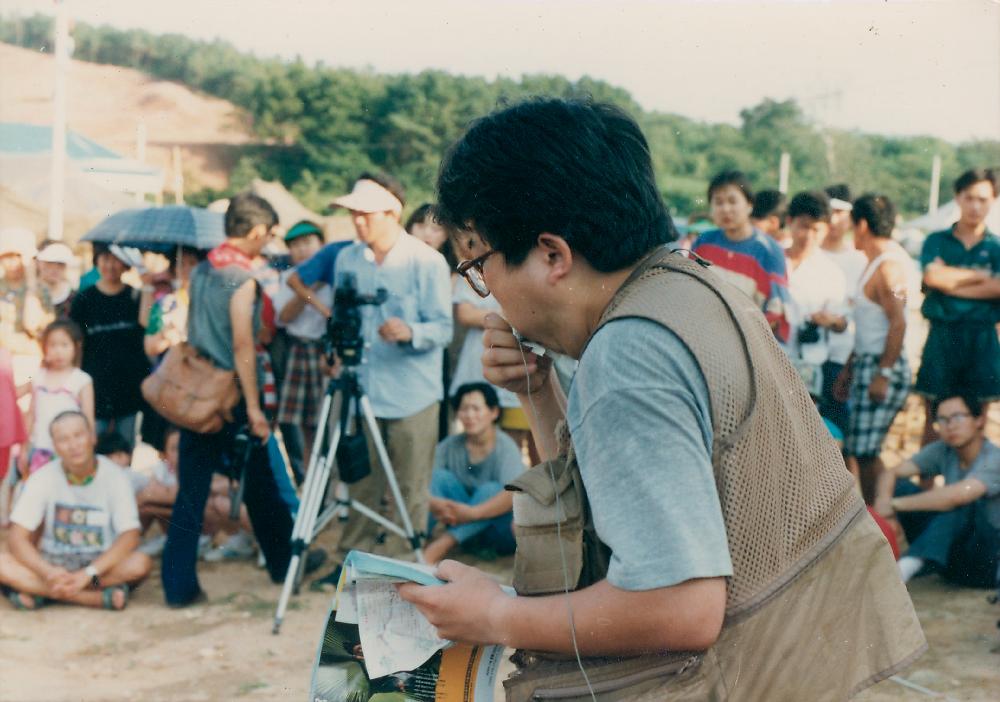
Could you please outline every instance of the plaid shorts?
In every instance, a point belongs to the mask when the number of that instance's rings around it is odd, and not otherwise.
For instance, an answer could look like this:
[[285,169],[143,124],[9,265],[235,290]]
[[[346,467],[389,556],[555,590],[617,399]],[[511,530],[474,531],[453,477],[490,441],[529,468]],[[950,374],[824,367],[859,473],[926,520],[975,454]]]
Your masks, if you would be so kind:
[[853,375],[848,402],[849,421],[844,444],[844,453],[849,456],[862,457],[878,456],[885,438],[896,416],[904,405],[911,386],[911,372],[906,358],[902,354],[891,369],[887,396],[883,402],[877,404],[869,398],[868,389],[873,379],[877,376],[880,356],[872,355],[855,356],[853,367]]
[[293,424],[310,431],[315,428],[327,379],[323,372],[322,363],[322,342],[292,338],[288,351],[288,355],[276,421],[283,424]]

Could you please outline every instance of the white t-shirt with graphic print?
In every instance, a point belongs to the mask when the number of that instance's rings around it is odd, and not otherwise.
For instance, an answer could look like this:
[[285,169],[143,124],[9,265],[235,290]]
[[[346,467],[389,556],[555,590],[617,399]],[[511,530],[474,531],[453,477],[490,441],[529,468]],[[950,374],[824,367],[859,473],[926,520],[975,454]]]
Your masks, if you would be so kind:
[[70,485],[59,459],[50,462],[29,477],[13,511],[10,520],[31,532],[44,522],[40,548],[43,555],[97,556],[107,550],[122,533],[140,527],[136,501],[126,471],[102,455],[97,457],[97,469],[91,482],[86,485]]

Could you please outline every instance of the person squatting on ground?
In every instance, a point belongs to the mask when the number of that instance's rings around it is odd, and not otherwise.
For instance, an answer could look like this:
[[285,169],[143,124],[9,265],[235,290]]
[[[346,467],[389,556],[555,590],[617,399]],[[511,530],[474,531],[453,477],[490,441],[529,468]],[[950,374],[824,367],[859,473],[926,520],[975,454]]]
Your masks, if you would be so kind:
[[1000,345],[996,326],[1000,321],[1000,237],[986,229],[986,219],[997,197],[1000,184],[996,173],[988,168],[964,172],[954,183],[955,199],[960,211],[959,220],[948,229],[930,234],[924,242],[920,257],[926,294],[921,310],[930,325],[914,390],[925,398],[928,409],[924,435],[924,444],[933,439],[931,404],[956,388],[964,388],[979,402],[987,403],[1000,398]]
[[196,573],[198,542],[213,476],[231,453],[235,437],[244,425],[257,440],[251,450],[244,480],[244,500],[258,543],[266,559],[267,570],[273,582],[282,582],[290,559],[292,518],[288,507],[281,499],[263,442],[270,435],[270,424],[261,407],[262,374],[256,350],[256,339],[261,326],[262,294],[252,272],[253,260],[280,229],[277,214],[266,200],[246,193],[231,199],[225,216],[226,242],[212,250],[191,276],[188,322],[188,342],[219,368],[235,371],[243,396],[233,411],[234,420],[215,434],[202,434],[182,428],[179,448],[178,489],[163,554],[162,579],[167,605],[181,608],[204,597]]
[[[438,431],[439,402],[443,396],[442,355],[452,336],[450,276],[444,256],[405,231],[399,223],[405,196],[400,184],[386,174],[364,174],[357,179],[351,193],[335,200],[333,204],[349,211],[359,240],[340,247],[327,246],[289,278],[289,285],[328,318],[331,310],[307,288],[319,280],[341,286],[344,274],[353,274],[359,294],[372,295],[381,287],[389,294],[383,305],[362,307],[362,333],[366,346],[358,377],[367,393],[415,530],[427,524],[430,480]],[[351,498],[377,510],[387,489],[386,477],[366,425],[371,474],[351,486]],[[338,546],[339,561],[352,549],[372,551],[379,533],[376,523],[352,510]],[[392,554],[409,552],[411,546],[395,541],[386,548]]]
[[[95,455],[93,427],[79,410],[68,410],[55,417],[49,426],[57,457],[31,476],[12,513],[8,553],[0,553],[0,581],[7,590],[10,601],[19,609],[36,609],[49,600],[117,610],[125,609],[131,588],[147,577],[151,569],[150,557],[136,551],[140,539],[138,514],[129,479],[124,470],[102,456]],[[43,526],[39,544],[34,542],[33,533]]]
[[428,563],[437,563],[455,546],[479,546],[505,556],[513,553],[515,544],[512,528],[512,495],[503,488],[524,471],[520,449],[513,439],[497,428],[501,410],[496,391],[488,382],[461,384],[451,397],[464,432],[446,437],[436,447],[430,490],[430,518],[427,533],[432,536],[437,521],[447,526],[445,532],[427,545],[424,554]]
[[[463,272],[481,294],[494,293],[508,319],[490,316],[483,344],[487,380],[520,394],[545,461],[514,481],[515,597],[506,596],[490,577],[471,567],[447,560],[437,568],[445,586],[401,585],[400,590],[448,640],[514,646],[519,670],[505,682],[508,701],[523,702],[544,691],[562,699],[591,700],[590,685],[606,700],[724,699],[767,700],[843,699],[902,668],[926,648],[923,636],[885,540],[865,510],[837,449],[758,305],[703,264],[667,250],[674,230],[654,178],[647,142],[635,122],[616,107],[564,100],[532,100],[477,120],[444,159],[438,182],[440,219],[458,232]],[[567,401],[547,360],[521,348],[509,324],[535,342],[580,361]],[[583,676],[573,653],[582,655]]]
[[[927,446],[892,471],[886,471],[880,481],[875,507],[882,516],[899,521],[907,537],[909,548],[898,564],[905,583],[928,564],[952,582],[979,588],[993,588],[997,586],[1000,557],[1000,449],[983,436],[986,419],[983,404],[971,396],[953,395],[941,399],[934,407],[935,427],[941,438]],[[924,491],[908,479],[915,476],[928,481],[939,475],[944,478],[944,486]]]
[[911,374],[903,345],[906,328],[906,301],[908,293],[905,271],[907,254],[891,237],[895,219],[895,209],[889,198],[868,193],[854,203],[851,215],[854,226],[855,246],[865,254],[869,262],[861,278],[852,302],[855,325],[855,349],[836,381],[835,396],[848,402],[848,430],[845,436],[844,452],[848,467],[858,478],[863,498],[870,506],[874,500],[876,483],[884,468],[880,455],[884,440],[894,419],[905,403],[911,381]]

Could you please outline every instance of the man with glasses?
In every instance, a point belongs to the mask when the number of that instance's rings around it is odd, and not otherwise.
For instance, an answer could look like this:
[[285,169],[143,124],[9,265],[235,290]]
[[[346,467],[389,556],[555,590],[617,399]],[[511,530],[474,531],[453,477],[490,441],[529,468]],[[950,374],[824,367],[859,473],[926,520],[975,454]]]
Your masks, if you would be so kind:
[[[320,281],[335,285],[342,285],[345,274],[352,274],[359,293],[372,296],[381,287],[389,294],[383,305],[362,307],[362,333],[366,346],[359,375],[372,406],[413,525],[428,524],[429,492],[437,434],[440,401],[443,397],[442,354],[452,338],[451,281],[448,265],[441,254],[404,230],[399,221],[406,201],[402,185],[386,174],[363,173],[355,182],[352,192],[333,201],[333,205],[349,211],[359,240],[343,248],[328,247],[298,268],[288,285],[327,318],[332,312],[311,293],[311,286]],[[372,551],[379,536],[376,523],[352,510],[338,546],[341,561],[350,549]],[[351,497],[376,510],[388,487],[385,474],[379,463],[369,436],[370,475],[352,486]],[[399,556],[410,548],[394,537],[385,550]],[[337,582],[337,569],[322,581]]]
[[[974,587],[991,588],[996,585],[998,558],[1000,551],[1000,449],[984,436],[985,417],[984,404],[970,395],[952,394],[936,403],[934,427],[941,439],[930,444],[892,471],[885,471],[880,482],[876,511],[888,518],[898,518],[911,546],[897,564],[905,583],[926,565],[930,565],[951,581]],[[919,476],[924,479],[944,478],[944,485],[923,491],[907,478]]]
[[[731,698],[738,679],[740,699],[844,699],[899,669],[923,649],[924,639],[883,536],[867,515],[837,448],[759,306],[702,260],[669,251],[676,234],[655,179],[647,141],[635,121],[618,108],[584,101],[539,98],[504,108],[475,122],[446,155],[438,177],[438,219],[453,232],[465,275],[480,294],[493,293],[504,313],[485,317],[483,365],[487,381],[519,395],[543,461],[511,482],[515,531],[514,598],[478,569],[445,559],[437,568],[442,586],[400,585],[400,597],[415,604],[443,638],[475,644],[500,643],[519,650],[512,659],[520,670],[504,681],[507,702],[546,698],[642,702]],[[579,361],[567,398],[539,346]]]

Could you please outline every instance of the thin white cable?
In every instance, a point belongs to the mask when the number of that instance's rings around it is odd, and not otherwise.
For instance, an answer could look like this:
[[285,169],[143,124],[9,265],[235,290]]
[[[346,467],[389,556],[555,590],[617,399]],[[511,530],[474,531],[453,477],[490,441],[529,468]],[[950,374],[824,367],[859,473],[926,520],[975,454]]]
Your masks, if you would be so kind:
[[[582,661],[576,637],[575,623],[570,595],[570,586],[568,568],[563,541],[561,537],[561,518],[565,513],[562,506],[559,490],[552,468],[551,463],[547,463],[549,476],[552,484],[556,500],[556,508],[557,516],[556,525],[564,582],[564,592],[572,642],[577,663],[593,702],[597,702],[596,695]],[[529,373],[523,346],[519,342],[518,346],[524,367],[527,386],[527,396],[532,413],[538,426],[539,415],[532,399]],[[556,372],[554,363],[550,372]]]

